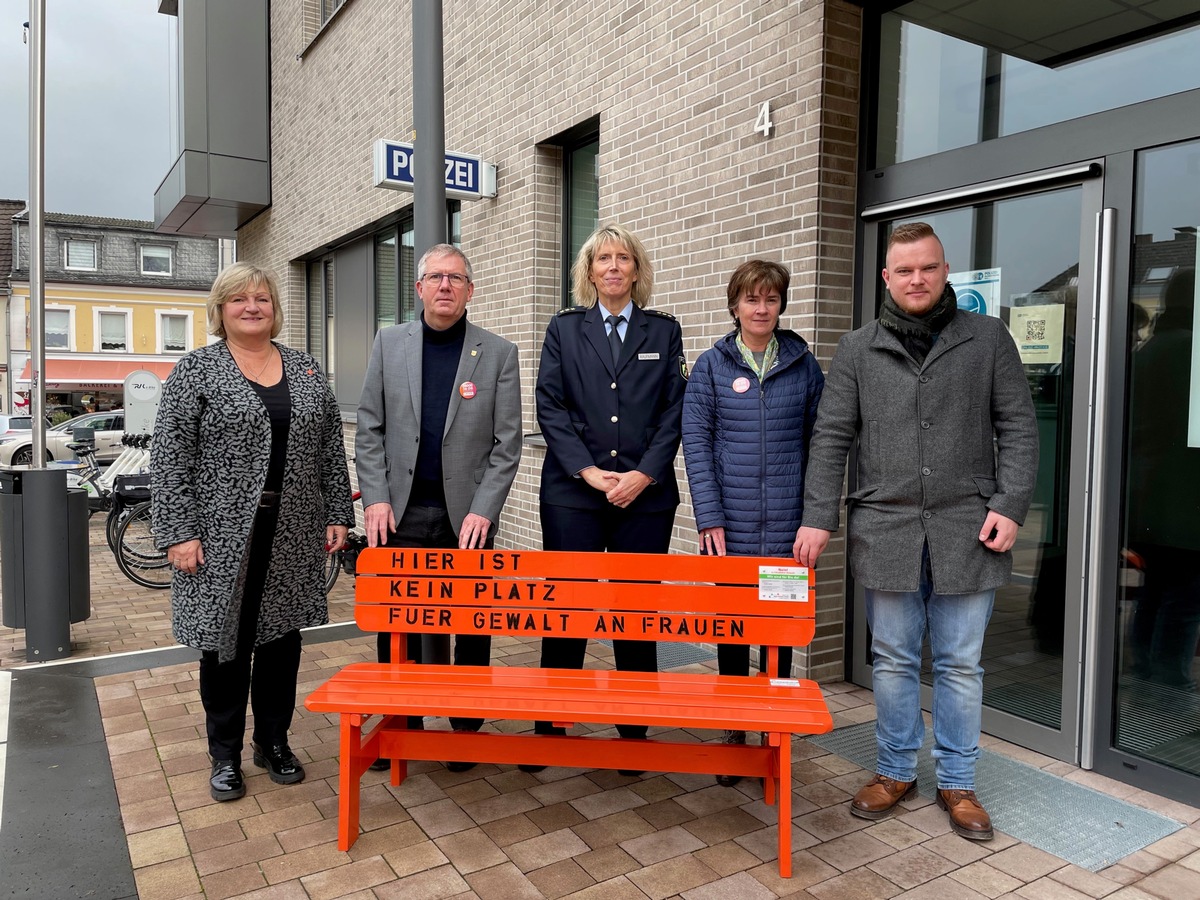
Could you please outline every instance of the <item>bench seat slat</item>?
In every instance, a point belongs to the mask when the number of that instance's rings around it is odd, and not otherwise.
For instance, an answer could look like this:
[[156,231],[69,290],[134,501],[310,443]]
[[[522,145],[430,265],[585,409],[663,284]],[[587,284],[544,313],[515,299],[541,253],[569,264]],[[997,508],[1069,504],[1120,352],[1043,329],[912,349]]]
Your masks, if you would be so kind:
[[828,731],[833,725],[818,685],[802,680],[795,686],[771,685],[769,679],[681,673],[635,673],[604,670],[533,670],[516,667],[414,666],[395,667],[387,664],[357,663],[346,667],[313,693],[305,703],[312,711],[393,715],[438,715],[526,720],[547,719],[585,723],[659,724],[674,727],[730,728],[814,734]]

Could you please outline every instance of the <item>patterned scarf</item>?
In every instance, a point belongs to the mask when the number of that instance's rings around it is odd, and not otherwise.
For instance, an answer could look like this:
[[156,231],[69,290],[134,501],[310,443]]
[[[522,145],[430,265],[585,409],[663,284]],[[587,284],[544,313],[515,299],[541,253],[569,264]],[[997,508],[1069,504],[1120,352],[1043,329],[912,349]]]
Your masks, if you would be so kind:
[[957,300],[951,284],[947,283],[942,296],[929,312],[921,316],[911,315],[899,307],[889,293],[885,294],[879,317],[880,324],[897,335],[903,346],[919,364],[923,364],[939,333],[950,323],[957,311]]
[[765,374],[775,365],[778,357],[778,342],[776,337],[773,333],[763,354],[763,362],[761,368],[757,365],[754,352],[745,345],[740,330],[736,337],[736,344],[744,361],[758,377],[761,384]]

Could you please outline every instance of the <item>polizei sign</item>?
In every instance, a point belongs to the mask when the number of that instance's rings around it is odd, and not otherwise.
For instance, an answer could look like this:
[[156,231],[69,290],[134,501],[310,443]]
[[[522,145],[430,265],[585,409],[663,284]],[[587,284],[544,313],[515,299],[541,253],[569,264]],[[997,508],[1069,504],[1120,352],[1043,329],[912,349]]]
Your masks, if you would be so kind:
[[[445,157],[445,185],[447,197],[474,200],[496,197],[496,166],[472,154],[446,152]],[[414,180],[413,167],[414,145],[383,139],[379,139],[374,144],[374,186],[412,192]]]

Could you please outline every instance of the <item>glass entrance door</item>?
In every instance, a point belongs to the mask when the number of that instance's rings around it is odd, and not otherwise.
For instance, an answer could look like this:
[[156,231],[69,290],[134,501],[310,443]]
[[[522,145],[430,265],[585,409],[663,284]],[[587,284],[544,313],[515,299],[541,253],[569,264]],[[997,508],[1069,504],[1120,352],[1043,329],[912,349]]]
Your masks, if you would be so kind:
[[[887,235],[893,225],[918,219],[932,225],[943,241],[960,307],[1002,319],[1017,342],[1037,414],[1041,450],[1033,505],[1014,550],[1013,582],[997,592],[995,608],[984,646],[984,730],[1060,758],[1073,759],[1077,754],[1080,691],[1079,673],[1083,559],[1087,464],[1081,449],[1087,445],[1087,395],[1091,355],[1076,348],[1090,348],[1096,247],[1094,225],[1101,200],[1101,179],[1092,178],[1043,190],[929,212],[907,213],[869,226],[867,237],[877,248],[870,274],[878,283],[876,292],[864,291],[877,306],[884,288],[878,276]],[[864,626],[855,632],[854,680],[870,685],[870,662],[861,589],[856,592],[856,621]],[[929,703],[931,672],[927,647],[922,676]],[[873,309],[863,310],[864,321],[876,315]]]
[[1200,631],[1200,327],[1196,277],[1200,223],[1200,140],[1139,151],[1135,161],[1127,295],[1121,294],[1127,324],[1116,337],[1126,356],[1120,477],[1120,516],[1117,578],[1106,611],[1111,621],[1098,655],[1103,662],[1098,699],[1097,768],[1123,778],[1133,776],[1189,802],[1198,802],[1196,775],[1200,775],[1200,661],[1196,658]]

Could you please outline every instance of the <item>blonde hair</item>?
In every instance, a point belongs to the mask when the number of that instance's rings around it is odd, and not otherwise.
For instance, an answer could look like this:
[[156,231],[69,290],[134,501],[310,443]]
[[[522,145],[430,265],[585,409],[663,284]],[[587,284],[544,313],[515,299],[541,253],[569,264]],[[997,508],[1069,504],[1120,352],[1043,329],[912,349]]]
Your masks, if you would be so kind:
[[227,337],[220,309],[235,295],[251,287],[265,287],[271,298],[273,317],[271,337],[276,338],[283,329],[283,315],[277,279],[271,270],[259,267],[247,262],[238,262],[221,271],[212,286],[206,304],[208,332],[223,339]]
[[639,239],[624,227],[614,223],[610,223],[599,228],[589,236],[580,249],[572,268],[572,285],[575,302],[589,308],[596,304],[598,296],[595,286],[590,279],[591,271],[597,252],[607,244],[615,244],[625,249],[633,256],[637,278],[632,287],[632,299],[637,308],[644,308],[650,300],[653,288],[653,271],[646,251]]

